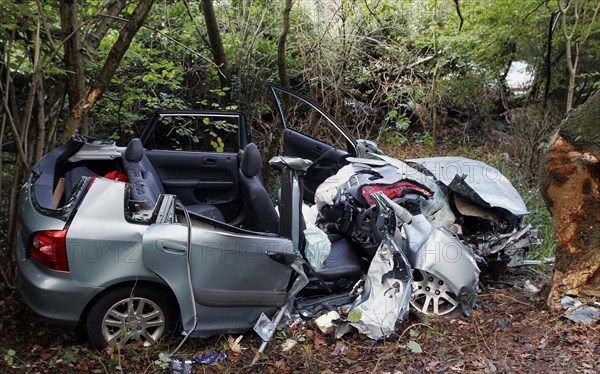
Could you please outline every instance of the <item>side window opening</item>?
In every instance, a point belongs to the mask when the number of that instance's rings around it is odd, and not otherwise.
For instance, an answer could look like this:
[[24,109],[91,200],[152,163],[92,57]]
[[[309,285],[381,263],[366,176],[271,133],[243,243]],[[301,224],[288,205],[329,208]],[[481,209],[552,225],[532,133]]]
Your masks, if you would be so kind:
[[238,149],[238,128],[239,116],[216,114],[195,114],[191,115],[180,114],[176,115],[166,114],[161,114],[154,126],[150,135],[145,141],[144,145],[146,149],[161,150],[171,150],[201,152],[222,152],[235,153]]

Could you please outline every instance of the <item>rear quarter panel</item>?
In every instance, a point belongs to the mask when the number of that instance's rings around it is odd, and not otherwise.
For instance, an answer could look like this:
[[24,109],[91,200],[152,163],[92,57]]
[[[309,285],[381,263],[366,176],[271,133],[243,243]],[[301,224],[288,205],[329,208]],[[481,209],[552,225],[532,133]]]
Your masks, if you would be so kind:
[[125,183],[99,178],[93,181],[85,198],[82,202],[68,230],[66,243],[70,269],[73,281],[76,284],[95,287],[107,287],[121,282],[135,280],[143,280],[160,281],[158,277],[144,266],[142,259],[142,236],[149,226],[127,222],[125,218]]

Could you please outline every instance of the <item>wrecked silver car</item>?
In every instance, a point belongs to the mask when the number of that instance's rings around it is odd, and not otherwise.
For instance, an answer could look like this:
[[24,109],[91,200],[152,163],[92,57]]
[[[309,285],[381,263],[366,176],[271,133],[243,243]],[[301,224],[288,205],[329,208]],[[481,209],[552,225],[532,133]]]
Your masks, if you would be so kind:
[[[356,140],[330,116],[307,98],[277,86],[272,86],[283,124],[283,156],[271,160],[270,165],[280,173],[281,186],[277,205],[271,200],[262,182],[262,157],[257,147],[249,141],[243,112],[163,111],[153,114],[141,135],[126,146],[117,146],[115,142],[77,137],[43,157],[32,169],[21,192],[19,209],[21,224],[16,248],[20,290],[26,303],[40,316],[58,323],[83,326],[95,346],[135,342],[147,346],[179,328],[187,338],[254,330],[267,342],[283,318],[313,318],[325,311],[340,311],[340,335],[348,324],[373,338],[388,336],[412,305],[423,313],[440,315],[459,310],[468,314],[474,304],[481,264],[497,259],[504,264],[517,264],[529,244],[533,231],[520,225],[527,210],[509,182],[496,197],[490,185],[478,185],[463,177],[462,170],[450,179],[430,165],[428,159],[403,162],[383,155],[372,142]],[[328,126],[336,135],[320,141],[289,127],[296,122],[308,127]],[[343,140],[345,150],[326,143],[328,139]],[[299,107],[280,97],[282,93],[300,101]],[[204,147],[219,139],[219,152]],[[307,107],[322,116],[310,116]],[[290,109],[296,117],[285,115]]]

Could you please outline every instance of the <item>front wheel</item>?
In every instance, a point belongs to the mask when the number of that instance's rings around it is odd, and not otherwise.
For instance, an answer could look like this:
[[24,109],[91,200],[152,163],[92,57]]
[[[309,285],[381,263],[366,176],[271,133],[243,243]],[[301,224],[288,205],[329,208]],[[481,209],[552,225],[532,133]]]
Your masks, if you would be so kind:
[[156,344],[159,339],[173,332],[177,319],[177,310],[175,302],[172,296],[162,288],[143,285],[137,285],[133,288],[129,287],[118,288],[108,292],[95,302],[90,311],[86,320],[86,329],[90,340],[93,345],[101,349],[109,345],[121,345],[136,343],[141,346],[148,346]]
[[427,315],[446,315],[455,311],[460,304],[456,296],[452,291],[446,282],[434,275],[424,270],[415,269],[413,276],[413,294],[410,304],[421,313]]

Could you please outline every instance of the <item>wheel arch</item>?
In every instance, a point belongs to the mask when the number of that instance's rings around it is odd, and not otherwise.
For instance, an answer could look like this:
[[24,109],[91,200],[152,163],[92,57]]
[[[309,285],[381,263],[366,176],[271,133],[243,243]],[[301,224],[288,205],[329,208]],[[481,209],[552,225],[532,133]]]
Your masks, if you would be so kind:
[[177,324],[181,326],[181,313],[178,301],[173,291],[166,284],[153,280],[126,280],[112,284],[96,294],[89,300],[81,314],[78,324],[78,329],[84,326],[92,306],[105,295],[116,289],[125,288],[131,289],[137,286],[156,287],[161,289],[169,295],[177,313]]

